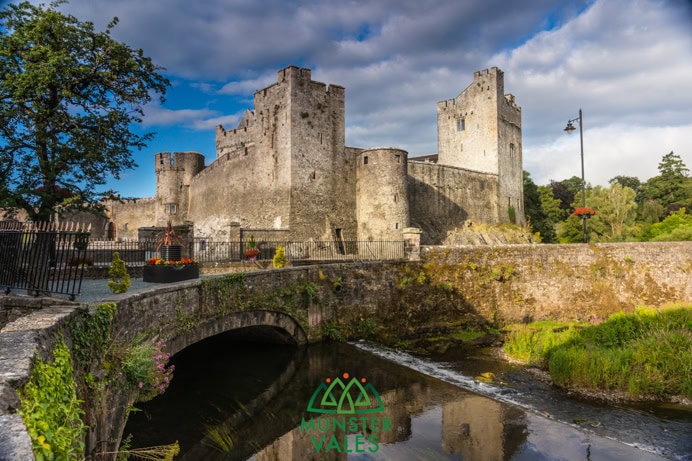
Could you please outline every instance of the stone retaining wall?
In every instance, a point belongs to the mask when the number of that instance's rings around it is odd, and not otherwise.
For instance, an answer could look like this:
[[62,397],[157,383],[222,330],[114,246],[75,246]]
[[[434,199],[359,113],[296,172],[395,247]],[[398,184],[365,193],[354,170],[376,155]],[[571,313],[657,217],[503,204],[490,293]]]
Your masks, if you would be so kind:
[[619,310],[630,311],[642,304],[657,306],[672,301],[692,302],[692,242],[633,243],[550,245],[510,245],[498,247],[424,247],[422,251],[423,269],[434,284],[446,284],[453,289],[486,318],[502,323],[542,320],[602,319]]

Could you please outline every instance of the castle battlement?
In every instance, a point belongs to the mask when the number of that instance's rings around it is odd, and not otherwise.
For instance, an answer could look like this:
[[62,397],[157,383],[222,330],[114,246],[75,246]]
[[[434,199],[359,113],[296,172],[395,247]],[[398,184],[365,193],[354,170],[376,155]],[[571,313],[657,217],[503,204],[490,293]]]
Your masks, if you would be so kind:
[[479,71],[475,71],[474,74],[474,82],[478,81],[479,80],[484,77],[495,75],[503,76],[505,74],[495,66],[488,69],[484,69]]

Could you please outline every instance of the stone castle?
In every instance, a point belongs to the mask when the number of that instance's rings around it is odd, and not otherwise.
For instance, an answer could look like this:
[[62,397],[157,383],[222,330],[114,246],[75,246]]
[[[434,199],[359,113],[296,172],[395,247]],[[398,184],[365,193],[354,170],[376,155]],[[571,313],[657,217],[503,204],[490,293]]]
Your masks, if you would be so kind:
[[345,88],[313,81],[310,69],[291,66],[278,71],[277,82],[254,93],[254,110],[246,110],[238,126],[230,131],[218,126],[216,130],[216,159],[206,167],[203,154],[195,152],[158,153],[155,158],[156,197],[109,203],[108,222],[102,227],[109,238],[136,239],[139,227],[163,227],[169,220],[175,225],[191,224],[195,236],[219,241],[234,238],[238,228],[281,233],[285,240],[401,240],[403,228],[415,227],[422,230],[422,244],[442,243],[449,232],[468,223],[524,222],[522,164],[521,109],[515,104],[513,95],[504,95],[504,73],[495,67],[475,73],[473,82],[455,98],[437,103],[438,154],[410,159],[406,151],[395,148],[359,148],[345,146]]

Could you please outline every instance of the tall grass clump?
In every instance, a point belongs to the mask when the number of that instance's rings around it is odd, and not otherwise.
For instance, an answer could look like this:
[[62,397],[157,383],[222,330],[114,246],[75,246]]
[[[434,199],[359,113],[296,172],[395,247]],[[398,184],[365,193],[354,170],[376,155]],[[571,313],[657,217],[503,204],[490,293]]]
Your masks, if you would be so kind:
[[528,364],[538,366],[545,366],[548,352],[555,347],[568,341],[574,338],[577,334],[578,324],[565,324],[553,322],[536,322],[526,325],[512,326],[504,344],[503,349],[509,356]]
[[620,392],[634,399],[643,396],[661,398],[677,395],[692,398],[692,306],[679,304],[669,306],[659,310],[646,307],[639,308],[632,314],[619,313],[612,316],[604,323],[574,330],[569,338],[563,336],[555,341],[554,332],[543,333],[533,330],[531,334],[515,337],[511,332],[505,347],[507,353],[525,362],[546,365],[555,384],[566,387]]

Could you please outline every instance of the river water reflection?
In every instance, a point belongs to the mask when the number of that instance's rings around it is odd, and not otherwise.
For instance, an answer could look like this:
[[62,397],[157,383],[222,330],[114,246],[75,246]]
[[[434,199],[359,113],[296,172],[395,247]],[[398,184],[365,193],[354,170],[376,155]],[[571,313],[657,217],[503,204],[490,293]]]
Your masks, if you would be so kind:
[[[226,334],[205,341],[179,353],[172,359],[176,367],[173,383],[165,394],[140,407],[142,411],[132,413],[124,434],[133,434],[133,447],[154,446],[179,440],[181,447],[180,460],[403,460],[582,460],[661,459],[653,455],[576,429],[460,388],[393,363],[347,344],[325,343],[303,348],[234,341],[232,336]],[[350,432],[342,429],[325,433],[301,427],[301,423],[319,415],[306,411],[311,397],[320,384],[344,374],[368,380],[381,396],[384,411],[366,416],[390,421],[388,430],[371,426]],[[375,443],[361,442],[373,436]]]

